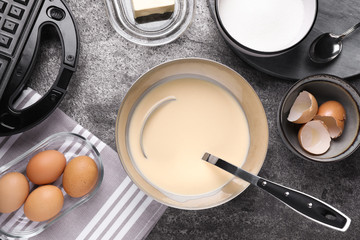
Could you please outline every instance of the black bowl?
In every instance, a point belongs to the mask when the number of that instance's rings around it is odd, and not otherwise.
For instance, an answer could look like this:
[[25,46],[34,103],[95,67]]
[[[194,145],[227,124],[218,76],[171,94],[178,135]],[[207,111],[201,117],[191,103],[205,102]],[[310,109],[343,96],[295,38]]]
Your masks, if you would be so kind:
[[[278,113],[277,125],[281,137],[286,146],[293,152],[304,159],[322,162],[330,162],[344,159],[351,155],[359,146],[360,142],[359,131],[360,119],[359,115],[360,101],[359,93],[348,83],[338,77],[330,75],[313,75],[298,81],[290,88],[281,101]],[[290,110],[290,109],[299,93],[305,90],[309,92],[317,99],[319,106],[325,101],[334,100],[339,102],[344,106],[346,113],[346,117],[344,130],[341,136],[335,139],[332,139],[329,150],[323,154],[319,155],[312,154],[304,150],[300,145],[298,139],[298,132],[301,126],[300,124],[295,124],[287,120]]]

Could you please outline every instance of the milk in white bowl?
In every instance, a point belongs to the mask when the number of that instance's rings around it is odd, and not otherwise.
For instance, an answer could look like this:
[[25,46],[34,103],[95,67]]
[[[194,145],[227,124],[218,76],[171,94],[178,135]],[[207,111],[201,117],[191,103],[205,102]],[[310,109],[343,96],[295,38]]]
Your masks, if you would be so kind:
[[303,39],[311,29],[316,17],[317,9],[317,0],[218,0],[218,16],[224,29],[231,38],[243,46],[252,50],[262,52],[278,52],[290,48],[295,45]]

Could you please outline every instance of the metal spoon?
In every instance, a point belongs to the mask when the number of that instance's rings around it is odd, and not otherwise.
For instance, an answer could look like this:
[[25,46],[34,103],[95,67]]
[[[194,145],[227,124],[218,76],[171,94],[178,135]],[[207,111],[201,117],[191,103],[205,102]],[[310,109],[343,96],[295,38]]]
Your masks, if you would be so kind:
[[351,223],[351,219],[341,212],[328,204],[307,194],[283,186],[252,174],[232,164],[209,153],[205,153],[201,159],[212,164],[264,190],[287,205],[294,210],[308,218],[327,227],[340,231],[346,231]]
[[342,40],[347,36],[354,31],[359,27],[360,27],[360,22],[355,25],[340,35],[337,35],[333,33],[325,33],[316,38],[312,43],[309,50],[309,56],[312,61],[318,63],[325,63],[329,62],[334,59],[341,53],[342,49]]

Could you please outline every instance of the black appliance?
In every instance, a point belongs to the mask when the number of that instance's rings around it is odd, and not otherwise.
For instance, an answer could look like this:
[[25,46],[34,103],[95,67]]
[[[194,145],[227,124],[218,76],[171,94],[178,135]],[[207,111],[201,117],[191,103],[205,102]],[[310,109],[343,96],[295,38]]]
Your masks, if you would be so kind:
[[[79,37],[74,18],[68,6],[61,0],[0,0],[0,136],[12,135],[29,129],[38,124],[50,115],[56,108],[65,95],[68,85],[73,73],[76,69],[77,65],[79,49]],[[62,49],[62,56],[60,69],[56,79],[52,86],[42,98],[32,105],[24,109],[19,110],[14,108],[13,104],[26,86],[31,74],[36,61],[37,54],[45,27],[51,25],[55,28],[60,40]]]

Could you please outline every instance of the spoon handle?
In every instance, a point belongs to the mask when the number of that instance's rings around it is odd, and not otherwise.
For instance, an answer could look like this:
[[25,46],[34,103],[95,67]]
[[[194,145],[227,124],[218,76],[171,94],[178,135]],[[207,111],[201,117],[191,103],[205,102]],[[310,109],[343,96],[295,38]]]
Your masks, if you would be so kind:
[[354,26],[350,28],[339,36],[340,41],[341,40],[343,39],[354,31],[358,28],[360,27],[360,22],[354,25]]
[[257,186],[269,193],[287,205],[294,210],[306,217],[314,221],[323,225],[343,232],[347,230],[350,224],[351,219],[338,210],[326,203],[309,195],[296,190],[294,190],[276,183],[271,182],[262,178],[261,177],[257,184]]
[[235,166],[232,164],[209,153],[205,153],[202,159],[246,181],[264,190],[276,198],[284,203],[297,212],[314,221],[323,225],[339,231],[346,231],[351,223],[351,219],[341,212],[328,204],[311,196],[296,190],[294,190],[276,183],[271,182],[265,179],[261,178]]

